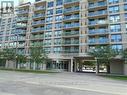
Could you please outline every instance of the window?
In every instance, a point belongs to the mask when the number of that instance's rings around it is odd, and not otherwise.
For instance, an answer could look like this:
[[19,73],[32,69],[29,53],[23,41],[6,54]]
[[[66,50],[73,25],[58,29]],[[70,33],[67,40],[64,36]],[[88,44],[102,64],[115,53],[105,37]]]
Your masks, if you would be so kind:
[[124,10],[127,11],[127,4],[124,5]]
[[55,26],[56,29],[62,28],[62,23],[56,23]]
[[122,36],[119,34],[114,34],[116,35],[111,35],[111,42],[121,42],[122,40]]
[[123,46],[121,44],[119,45],[112,45],[112,49],[122,50]]
[[109,4],[113,4],[111,3],[115,4],[113,3],[119,3],[119,0],[108,0]]
[[117,5],[118,6],[113,6],[109,7],[109,13],[114,13],[119,12],[119,6]]
[[46,26],[46,30],[51,29],[52,29],[52,24],[47,24]]
[[121,25],[119,24],[112,24],[114,25],[110,25],[110,31],[113,32],[120,32],[121,30]]
[[62,5],[63,4],[63,0],[56,0],[56,6]]
[[53,9],[47,11],[47,15],[53,15]]
[[120,20],[120,15],[113,15],[109,17],[111,23],[119,22]]
[[62,18],[64,17],[60,16],[56,16],[55,19],[57,21],[62,21]]
[[53,21],[53,17],[48,17],[47,19],[46,17],[46,22],[52,22]]
[[58,30],[54,32],[54,36],[57,37],[62,35],[62,31],[60,30]]
[[56,14],[58,14],[62,13],[62,8],[57,8],[56,10]]
[[54,2],[52,1],[53,2],[48,2],[48,8],[53,7],[54,6]]

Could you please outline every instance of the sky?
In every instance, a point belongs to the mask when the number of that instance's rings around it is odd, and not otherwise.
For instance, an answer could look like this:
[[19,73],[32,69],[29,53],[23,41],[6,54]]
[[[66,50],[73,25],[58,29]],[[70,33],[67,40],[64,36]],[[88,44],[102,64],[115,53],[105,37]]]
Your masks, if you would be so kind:
[[[0,4],[1,6],[1,1],[14,1],[14,5],[17,6],[19,2],[20,1],[22,0],[0,0]],[[23,0],[25,1],[32,2],[32,3],[36,0]]]

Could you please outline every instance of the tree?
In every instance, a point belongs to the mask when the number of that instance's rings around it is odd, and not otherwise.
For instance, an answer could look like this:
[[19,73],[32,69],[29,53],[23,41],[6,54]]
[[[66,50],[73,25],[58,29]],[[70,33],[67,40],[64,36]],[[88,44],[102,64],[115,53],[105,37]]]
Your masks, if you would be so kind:
[[26,63],[27,58],[26,57],[26,56],[21,54],[17,54],[16,57],[16,58],[18,65],[18,69],[20,69],[22,63]]
[[15,59],[15,55],[16,55],[14,51],[14,49],[5,48],[7,49],[3,49],[2,52],[3,59],[6,61],[6,66],[8,69],[8,61],[11,61],[9,60],[14,61]]
[[123,59],[124,59],[125,63],[127,63],[127,48],[123,50],[121,54]]
[[38,47],[39,48],[35,47],[32,47],[31,50],[31,54],[30,55],[31,61],[32,61],[34,66],[33,67],[34,71],[35,70],[37,66],[38,69],[39,64],[45,64],[48,58],[46,54],[43,49],[44,48]]
[[111,59],[117,55],[118,54],[118,50],[112,49],[111,46],[102,46],[104,47],[100,46],[96,46],[98,47],[94,47],[96,48],[91,50],[87,53],[93,57],[95,57],[97,60],[97,64],[104,63],[106,65],[107,69],[107,73],[110,73],[110,63]]

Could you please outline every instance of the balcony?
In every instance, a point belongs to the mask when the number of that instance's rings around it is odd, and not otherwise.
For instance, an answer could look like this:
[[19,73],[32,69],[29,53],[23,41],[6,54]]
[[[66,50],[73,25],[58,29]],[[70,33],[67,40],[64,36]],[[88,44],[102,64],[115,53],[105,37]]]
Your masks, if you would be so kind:
[[44,39],[44,35],[33,35],[35,36],[31,36],[31,40],[43,39]]
[[79,11],[80,8],[78,7],[71,7],[73,8],[68,8],[64,9],[64,13],[71,13],[77,11]]
[[28,17],[22,17],[21,19],[21,17],[17,19],[17,22],[28,21]]
[[45,14],[35,14],[33,17],[33,19],[44,17],[45,17]]
[[106,29],[96,29],[94,30],[89,30],[89,34],[95,35],[96,34],[107,34],[108,32],[108,30]]
[[61,52],[65,53],[79,53],[79,49],[66,49]]
[[96,20],[94,21],[89,21],[88,25],[91,26],[97,25],[101,25],[108,24],[108,21],[106,20]]
[[103,3],[99,3],[89,4],[89,8],[88,6],[89,9],[94,8],[107,6],[107,2],[101,2]]
[[26,32],[26,30],[18,29],[16,30],[16,34],[25,34]]
[[34,11],[41,11],[46,9],[46,7],[42,6],[38,6],[40,7],[35,7]]
[[64,25],[64,29],[73,28],[77,28],[81,25],[78,23],[74,23],[70,24],[66,24]]
[[25,24],[18,24],[17,23],[16,28],[27,28],[27,25]]
[[96,39],[89,39],[89,42],[87,43],[95,45],[96,44],[108,44],[109,40],[108,38],[100,38]]
[[41,32],[45,30],[45,28],[34,28],[34,30],[33,28],[31,32],[35,33],[36,32]]
[[89,17],[93,17],[98,16],[107,15],[107,11],[100,11],[96,12],[93,12],[88,14]]
[[64,40],[62,44],[65,45],[79,45],[79,40],[71,40],[73,41],[69,40]]
[[64,0],[64,4],[67,4],[79,2],[81,0]]
[[33,42],[35,43],[30,43],[30,46],[35,47],[42,47],[43,46],[43,42]]
[[37,21],[32,23],[32,26],[40,25],[41,24],[45,24],[45,20],[41,20],[43,21]]
[[79,35],[79,31],[73,31],[71,32],[65,32],[64,31],[63,36],[70,36]]
[[23,14],[28,14],[29,12],[29,10],[21,10],[17,11],[17,13],[18,15]]
[[68,20],[72,20],[79,19],[79,15],[75,15],[71,16],[66,16],[64,17],[64,21]]
[[25,37],[20,37],[19,35],[18,40],[19,41],[23,41],[24,40],[25,42]]

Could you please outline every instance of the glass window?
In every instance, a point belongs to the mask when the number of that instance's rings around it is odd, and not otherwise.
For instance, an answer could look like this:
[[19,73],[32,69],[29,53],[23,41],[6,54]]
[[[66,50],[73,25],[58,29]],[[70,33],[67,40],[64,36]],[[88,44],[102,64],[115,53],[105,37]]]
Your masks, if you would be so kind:
[[119,3],[119,0],[108,0],[109,4],[113,4],[111,3],[115,4],[113,3]]
[[52,24],[47,24],[46,26],[46,30],[51,29],[52,29]]
[[124,10],[127,11],[127,4],[124,5]]
[[114,13],[119,12],[119,6],[117,5],[118,6],[113,6],[109,7],[109,13]]
[[56,0],[56,6],[62,5],[63,4],[63,0]]
[[62,28],[62,23],[56,23],[55,26],[56,29]]
[[122,50],[123,46],[121,45],[112,45],[112,49]]
[[57,8],[56,10],[56,14],[58,14],[62,13],[62,8]]
[[62,21],[63,17],[61,16],[56,16],[55,19],[57,21]]
[[120,20],[120,15],[111,15],[109,18],[111,23],[119,22]]
[[53,9],[47,11],[47,15],[53,15]]
[[122,37],[121,34],[113,34],[115,35],[111,35],[111,42],[121,42],[122,41]]
[[52,22],[53,21],[53,17],[47,17],[46,20],[46,22]]
[[54,2],[52,1],[50,2],[48,2],[48,8],[51,7],[55,6],[54,5]]
[[112,24],[114,25],[110,25],[110,31],[113,32],[120,32],[121,30],[121,25],[119,24]]

